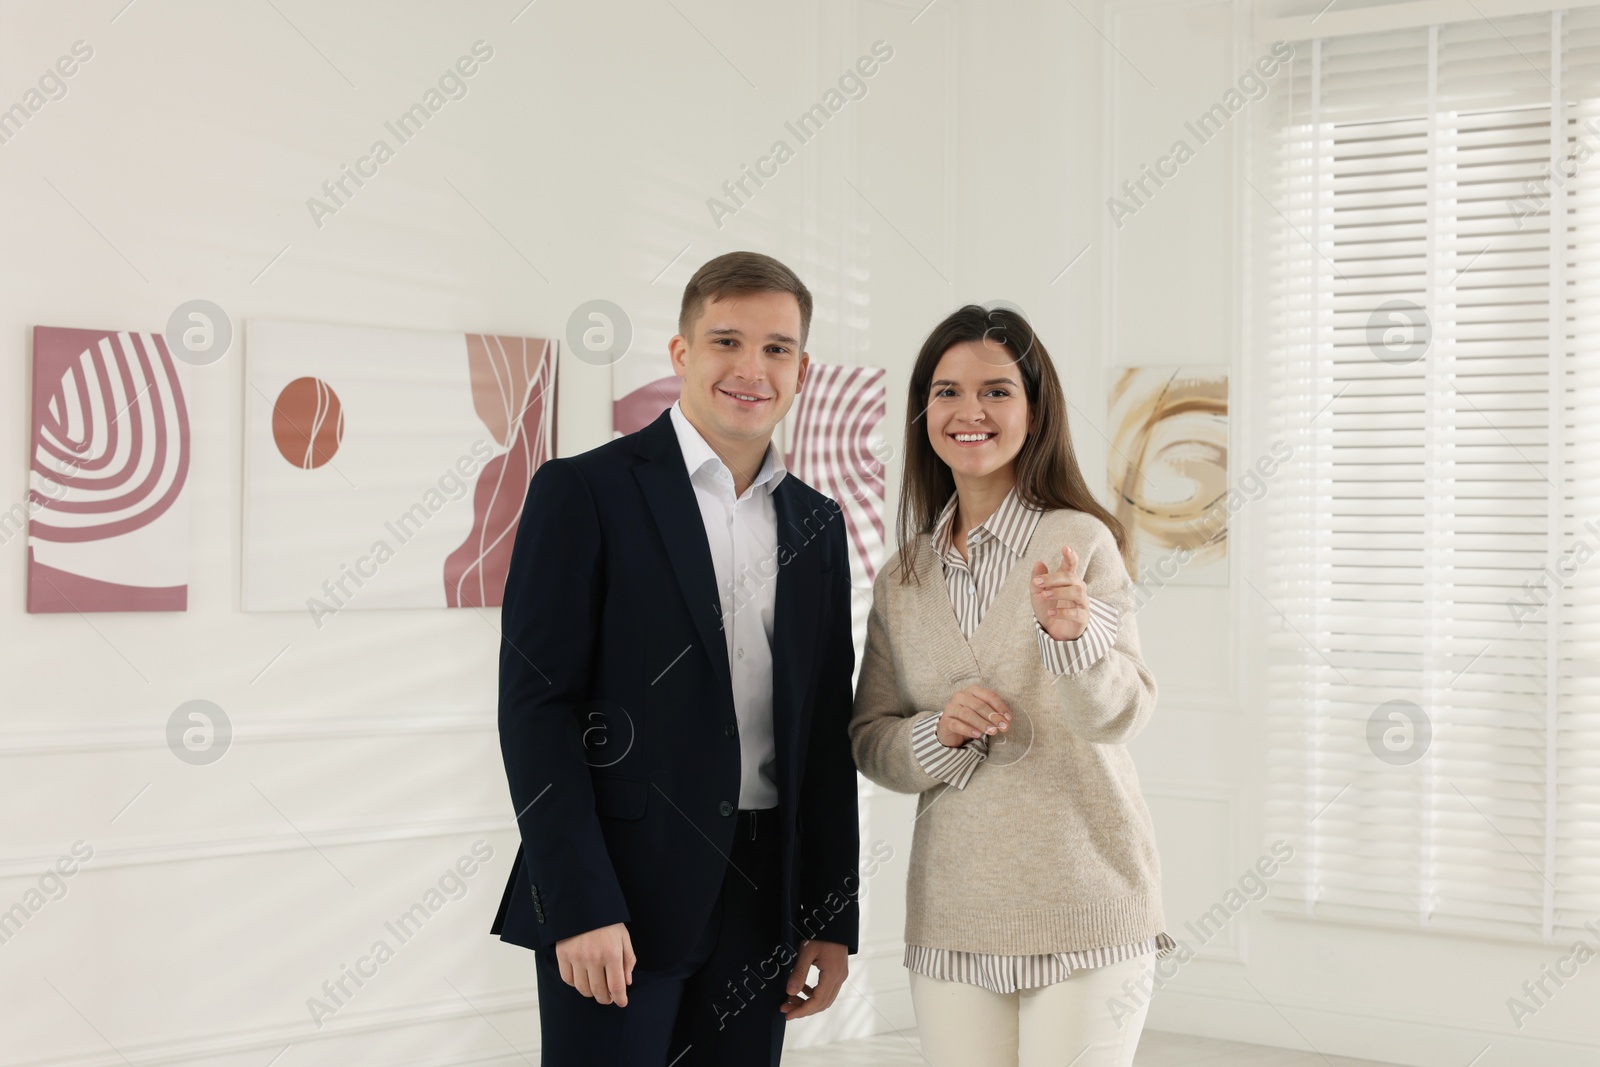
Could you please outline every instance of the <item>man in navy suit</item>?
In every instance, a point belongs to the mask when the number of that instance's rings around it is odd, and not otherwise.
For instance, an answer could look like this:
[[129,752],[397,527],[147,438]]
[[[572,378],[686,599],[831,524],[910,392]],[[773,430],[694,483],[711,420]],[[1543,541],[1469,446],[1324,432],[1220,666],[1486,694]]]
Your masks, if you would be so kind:
[[670,357],[682,385],[681,399],[646,428],[574,457],[545,461],[530,481],[503,597],[499,737],[522,844],[491,932],[535,952],[544,1067],[778,1064],[785,1022],[825,1009],[837,995],[858,942],[858,793],[848,735],[854,662],[846,523],[837,503],[788,474],[770,437],[805,382],[812,296],[791,270],[768,256],[737,251],[705,263],[686,286]]

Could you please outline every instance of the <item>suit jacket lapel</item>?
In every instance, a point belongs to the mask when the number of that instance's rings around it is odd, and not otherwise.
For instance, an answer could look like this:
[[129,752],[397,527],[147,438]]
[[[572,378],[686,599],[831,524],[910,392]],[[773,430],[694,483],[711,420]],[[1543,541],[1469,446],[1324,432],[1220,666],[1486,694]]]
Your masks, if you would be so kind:
[[[791,473],[781,481],[774,492],[779,561],[774,614],[773,651],[773,708],[775,737],[795,739],[802,729],[801,712],[817,675],[813,667],[820,634],[819,601],[822,595],[821,545],[814,540],[827,534],[806,526],[798,488]],[[830,521],[843,521],[842,515],[824,511]]]
[[634,474],[664,542],[678,584],[698,634],[731,705],[732,696],[731,675],[726,653],[726,640],[721,625],[720,597],[701,513],[668,412],[663,412],[659,419],[639,432],[638,451],[651,461],[634,467]]

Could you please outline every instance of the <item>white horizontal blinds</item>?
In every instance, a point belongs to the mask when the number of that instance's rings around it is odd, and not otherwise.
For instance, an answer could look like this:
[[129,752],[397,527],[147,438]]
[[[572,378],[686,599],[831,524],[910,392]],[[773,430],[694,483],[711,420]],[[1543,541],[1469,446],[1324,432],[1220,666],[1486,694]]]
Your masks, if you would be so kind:
[[1579,414],[1594,407],[1596,275],[1587,250],[1600,242],[1600,158],[1532,213],[1525,194],[1594,103],[1600,23],[1589,9],[1303,43],[1270,117],[1263,255],[1271,434],[1295,447],[1295,459],[1263,506],[1270,611],[1268,831],[1304,846],[1280,882],[1279,902],[1316,916],[1504,936],[1550,936],[1580,927],[1600,906],[1599,593],[1592,573],[1572,577],[1558,603],[1513,611],[1526,583],[1573,546],[1593,512],[1600,445]]
[[1561,17],[1563,74],[1567,103],[1563,153],[1573,161],[1557,173],[1573,172],[1572,179],[1563,179],[1567,225],[1564,253],[1565,344],[1557,396],[1563,433],[1561,468],[1560,552],[1552,567],[1558,575],[1575,569],[1559,603],[1559,634],[1556,657],[1560,713],[1555,758],[1558,774],[1554,849],[1555,917],[1559,926],[1568,927],[1575,918],[1600,916],[1600,458],[1600,248],[1600,6],[1565,11]]
[[1305,92],[1281,102],[1292,129],[1271,197],[1287,217],[1273,228],[1273,249],[1286,266],[1274,301],[1285,313],[1269,326],[1270,367],[1286,363],[1289,391],[1273,409],[1273,433],[1294,447],[1294,459],[1268,500],[1270,558],[1265,595],[1275,617],[1269,649],[1269,832],[1297,843],[1297,860],[1280,875],[1277,899],[1316,914],[1335,914],[1359,905],[1416,922],[1424,878],[1428,783],[1415,774],[1395,774],[1371,755],[1365,739],[1366,719],[1397,687],[1421,702],[1418,653],[1432,624],[1423,615],[1427,406],[1426,367],[1380,363],[1365,344],[1371,311],[1388,298],[1426,304],[1429,239],[1428,32],[1422,29],[1367,42],[1349,38],[1305,43],[1295,65],[1310,72]]
[[[1318,151],[1313,177],[1316,187],[1316,360],[1304,419],[1312,421],[1312,480],[1307,489],[1310,530],[1316,531],[1315,573],[1297,595],[1310,611],[1302,625],[1274,588],[1266,594],[1292,621],[1279,637],[1296,643],[1287,680],[1293,689],[1311,691],[1311,715],[1290,727],[1304,730],[1308,764],[1292,823],[1310,835],[1305,902],[1320,915],[1361,904],[1403,917],[1418,914],[1431,838],[1425,810],[1432,797],[1429,781],[1375,760],[1366,743],[1366,722],[1376,707],[1399,694],[1424,705],[1427,676],[1422,658],[1437,622],[1427,615],[1430,577],[1423,563],[1431,518],[1424,489],[1430,479],[1428,364],[1378,361],[1368,343],[1368,325],[1381,303],[1402,300],[1426,307],[1430,245],[1429,32],[1419,29],[1370,41],[1347,37],[1317,43],[1312,122]],[[1274,773],[1296,773],[1288,763]]]
[[1549,685],[1550,635],[1510,611],[1520,584],[1539,569],[1556,538],[1559,425],[1553,427],[1550,388],[1560,349],[1560,327],[1553,329],[1551,236],[1528,218],[1518,230],[1512,205],[1524,183],[1544,173],[1552,152],[1552,16],[1449,25],[1438,30],[1438,103],[1443,154],[1434,184],[1449,205],[1438,221],[1441,281],[1437,340],[1453,381],[1449,438],[1441,443],[1451,456],[1451,495],[1445,551],[1452,622],[1447,650],[1454,676],[1446,692],[1433,763],[1450,792],[1442,798],[1443,918],[1480,930],[1551,934],[1553,873],[1546,847],[1552,822],[1550,754],[1556,710]]
[[[1327,242],[1322,229],[1327,198],[1325,129],[1318,123],[1321,43],[1296,42],[1294,55],[1264,101],[1266,120],[1258,131],[1254,191],[1266,205],[1253,201],[1260,224],[1255,284],[1261,336],[1269,356],[1260,366],[1268,435],[1291,448],[1292,461],[1278,473],[1265,503],[1249,514],[1268,549],[1268,593],[1276,609],[1314,633],[1318,626],[1318,602],[1313,592],[1326,584],[1327,530],[1318,519],[1319,489],[1328,485],[1328,421],[1315,419],[1331,368],[1323,327],[1331,272],[1321,250]],[[1318,773],[1317,723],[1325,711],[1325,695],[1314,679],[1323,662],[1314,647],[1275,627],[1267,661],[1269,763],[1266,802],[1268,832],[1294,840],[1297,860],[1281,871],[1271,902],[1298,902],[1309,911],[1324,852],[1315,838],[1314,810]]]

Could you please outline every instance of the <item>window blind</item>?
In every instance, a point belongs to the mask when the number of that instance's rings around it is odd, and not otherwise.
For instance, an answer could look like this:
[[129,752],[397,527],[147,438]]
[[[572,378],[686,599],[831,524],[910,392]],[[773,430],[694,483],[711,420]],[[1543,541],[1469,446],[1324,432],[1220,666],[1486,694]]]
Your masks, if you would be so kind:
[[1267,835],[1295,843],[1297,856],[1277,879],[1273,905],[1312,917],[1518,939],[1564,940],[1600,915],[1600,334],[1600,11],[1600,7],[1298,42],[1289,75],[1274,84],[1257,149],[1256,307],[1267,434],[1295,450],[1252,520],[1266,550],[1256,586],[1266,626]]

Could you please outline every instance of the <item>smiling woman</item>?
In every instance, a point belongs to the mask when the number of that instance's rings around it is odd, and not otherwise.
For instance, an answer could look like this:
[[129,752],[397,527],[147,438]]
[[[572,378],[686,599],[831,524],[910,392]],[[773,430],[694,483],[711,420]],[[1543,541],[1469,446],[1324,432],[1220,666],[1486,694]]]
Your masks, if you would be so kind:
[[1123,1067],[1131,1065],[1148,1005],[1114,1017],[1103,1006],[1123,987],[1148,984],[1157,963],[1179,947],[1165,930],[1154,830],[1127,745],[1144,729],[1156,705],[1156,682],[1142,659],[1120,524],[1091,495],[1073,454],[1062,388],[1049,355],[1025,318],[1009,308],[968,305],[950,314],[926,339],[909,378],[897,575],[892,561],[877,575],[850,731],[858,769],[886,789],[920,795],[908,878],[904,957],[924,1055],[934,1067],[1078,1062]]
[[1121,523],[1096,500],[1080,470],[1068,426],[1066,402],[1053,361],[1025,317],[1008,307],[968,305],[957,310],[936,326],[925,341],[911,373],[904,447],[904,488],[898,526],[904,578],[912,573],[909,551],[920,534],[930,531],[957,487],[957,472],[983,475],[1011,465],[1018,494],[1032,506],[1046,508],[1068,508],[1091,514],[1109,529],[1120,551],[1126,541]]

